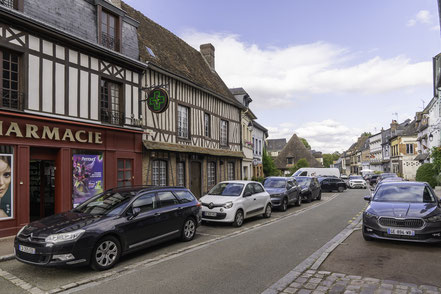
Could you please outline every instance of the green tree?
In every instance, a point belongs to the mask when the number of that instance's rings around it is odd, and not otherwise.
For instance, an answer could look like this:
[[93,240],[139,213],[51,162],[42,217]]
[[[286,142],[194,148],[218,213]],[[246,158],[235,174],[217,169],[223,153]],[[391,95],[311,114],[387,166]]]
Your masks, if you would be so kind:
[[369,132],[365,132],[360,135],[362,136],[366,136],[370,137],[371,135],[371,133]]
[[432,161],[434,165],[434,168],[437,174],[440,174],[441,170],[441,148],[439,147],[433,147],[432,150],[431,155]]
[[308,150],[311,150],[311,147],[305,138],[300,138],[300,139],[304,145]]
[[327,168],[331,166],[330,165],[340,157],[340,154],[337,152],[335,152],[331,154],[323,154],[323,166]]
[[295,172],[299,169],[304,167],[308,167],[309,165],[308,161],[304,158],[301,158],[294,166],[289,169],[289,170],[291,174]]
[[438,173],[437,172],[434,164],[430,163],[425,163],[418,168],[416,175],[416,181],[425,182],[430,183],[431,187],[435,187],[437,183],[436,177]]
[[263,150],[262,162],[263,166],[263,170],[264,174],[266,177],[271,176],[279,175],[279,171],[276,167],[273,158],[270,156],[269,156],[265,148]]

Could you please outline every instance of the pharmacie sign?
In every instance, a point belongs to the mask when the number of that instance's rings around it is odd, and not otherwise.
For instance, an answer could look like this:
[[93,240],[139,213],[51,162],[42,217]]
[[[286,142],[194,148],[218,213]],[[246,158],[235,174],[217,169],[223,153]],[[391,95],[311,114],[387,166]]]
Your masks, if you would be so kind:
[[32,124],[27,124],[21,125],[16,122],[6,122],[0,121],[0,137],[14,137],[21,138],[38,139],[60,141],[101,144],[103,143],[102,138],[102,132],[94,132],[83,130],[73,130],[68,128],[64,129],[60,129],[59,127],[39,126]]
[[169,95],[167,91],[163,88],[159,87],[156,87],[147,93],[147,99],[146,99],[149,110],[155,113],[161,113],[165,111],[168,108],[169,104]]

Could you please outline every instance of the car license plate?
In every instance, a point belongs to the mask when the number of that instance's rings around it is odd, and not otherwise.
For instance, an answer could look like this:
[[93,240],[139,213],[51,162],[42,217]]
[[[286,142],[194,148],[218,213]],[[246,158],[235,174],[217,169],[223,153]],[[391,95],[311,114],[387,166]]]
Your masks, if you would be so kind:
[[35,254],[35,248],[30,247],[21,245],[19,245],[19,251],[31,254]]
[[214,217],[218,214],[215,212],[205,212],[205,216]]
[[413,230],[409,230],[399,229],[388,228],[387,230],[388,234],[393,235],[398,235],[411,236],[415,236],[415,232]]

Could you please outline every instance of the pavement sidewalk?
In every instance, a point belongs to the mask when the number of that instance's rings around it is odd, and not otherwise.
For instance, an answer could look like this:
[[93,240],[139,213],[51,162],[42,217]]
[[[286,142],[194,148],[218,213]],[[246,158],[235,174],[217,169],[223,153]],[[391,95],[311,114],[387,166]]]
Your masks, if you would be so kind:
[[[363,264],[356,265],[357,261],[352,262],[360,269],[358,271],[350,272],[345,268],[337,265],[335,258],[339,258],[348,250],[338,246],[348,247],[358,245],[354,241],[355,236],[349,237],[357,234],[361,228],[361,215],[359,215],[355,221],[349,225],[339,234],[308,258],[277,282],[264,291],[262,294],[373,294],[441,294],[441,288],[434,285],[427,285],[410,282],[402,278],[398,280],[376,278],[369,276],[369,270],[367,273]],[[395,267],[395,271],[400,271],[400,267],[399,263],[394,263]],[[337,252],[337,257],[329,255],[335,251]],[[384,267],[379,264],[377,264],[380,269]],[[343,269],[345,273],[338,272]],[[432,279],[424,279],[426,282]],[[434,271],[439,272],[436,267]],[[347,258],[354,258],[353,255]],[[428,250],[433,250],[433,248],[428,248]],[[414,272],[418,275],[418,270]],[[329,257],[330,262],[326,261]],[[361,238],[361,234],[357,237]],[[339,250],[343,252],[339,254]],[[325,267],[321,266],[325,263]]]
[[9,260],[14,258],[14,240],[15,236],[12,236],[8,237],[0,238],[0,262],[2,261]]

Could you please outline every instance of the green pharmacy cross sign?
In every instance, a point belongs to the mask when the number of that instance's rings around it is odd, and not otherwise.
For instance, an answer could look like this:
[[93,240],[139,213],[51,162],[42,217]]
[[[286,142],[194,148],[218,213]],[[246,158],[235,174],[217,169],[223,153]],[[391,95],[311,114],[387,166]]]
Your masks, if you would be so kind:
[[169,104],[169,96],[168,92],[164,89],[159,87],[157,87],[148,92],[147,99],[147,104],[149,109],[153,112],[157,113],[161,113],[163,112],[168,108]]

